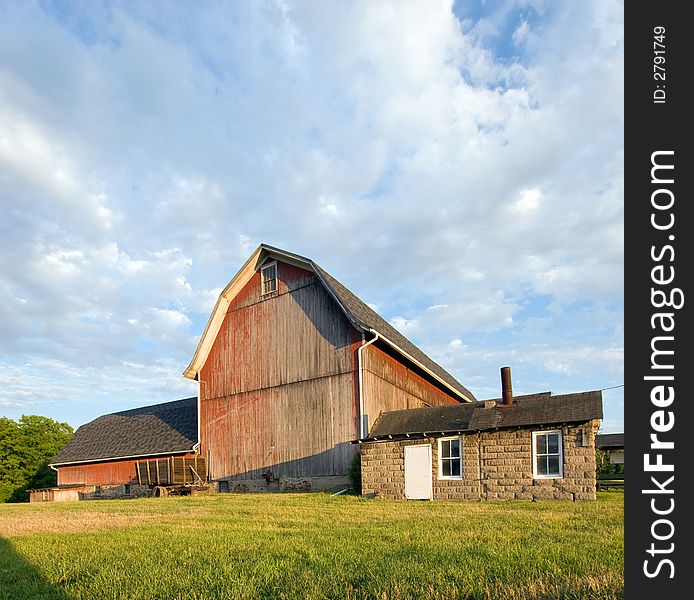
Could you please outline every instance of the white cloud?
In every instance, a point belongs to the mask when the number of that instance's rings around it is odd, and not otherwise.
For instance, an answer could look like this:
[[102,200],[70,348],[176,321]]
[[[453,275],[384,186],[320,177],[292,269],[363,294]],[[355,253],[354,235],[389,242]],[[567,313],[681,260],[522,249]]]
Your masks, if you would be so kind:
[[177,328],[191,323],[190,319],[184,314],[179,311],[164,309],[152,308],[151,310],[154,316],[154,320],[157,321],[168,328]]
[[[354,2],[338,8],[288,2],[204,8],[162,3],[104,6],[12,5],[0,26],[0,199],[5,210],[0,229],[0,333],[3,356],[58,361],[76,369],[120,370],[122,364],[165,365],[173,375],[156,379],[173,387],[220,292],[260,241],[310,256],[374,306],[398,328],[441,359],[468,387],[491,390],[499,360],[536,360],[532,383],[585,383],[589,369],[613,378],[621,358],[610,350],[622,345],[623,249],[623,7],[621,2],[481,4],[459,21],[450,2]],[[579,350],[573,353],[561,349],[566,337]],[[90,392],[86,386],[68,397],[85,399]],[[583,310],[600,316],[599,323],[585,319]]]
[[540,202],[542,195],[541,191],[537,188],[521,190],[518,199],[509,206],[511,212],[517,217],[522,217],[536,212],[540,206]]

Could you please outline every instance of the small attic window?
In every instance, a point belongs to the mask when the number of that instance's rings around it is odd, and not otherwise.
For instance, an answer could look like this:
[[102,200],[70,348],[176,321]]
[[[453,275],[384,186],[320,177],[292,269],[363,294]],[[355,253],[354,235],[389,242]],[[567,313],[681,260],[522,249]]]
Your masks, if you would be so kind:
[[273,262],[261,268],[261,294],[266,295],[277,291],[277,263]]

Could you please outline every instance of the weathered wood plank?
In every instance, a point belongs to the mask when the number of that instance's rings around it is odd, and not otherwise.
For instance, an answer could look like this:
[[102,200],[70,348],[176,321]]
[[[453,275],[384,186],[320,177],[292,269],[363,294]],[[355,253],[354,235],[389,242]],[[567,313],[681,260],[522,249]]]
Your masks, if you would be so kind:
[[259,275],[251,279],[237,299],[232,302],[206,362],[201,371],[201,393],[203,398],[214,398],[352,371],[353,363],[351,344],[361,339],[329,294],[315,278],[306,275],[302,287],[293,287],[282,283],[287,276],[288,265],[278,262],[278,274],[281,284],[278,294],[262,300],[257,296],[255,303],[249,303],[248,297],[259,293],[260,285]]
[[357,436],[353,407],[353,379],[352,372],[263,390],[259,390],[203,401],[207,414],[218,414],[225,409],[230,418],[204,423],[203,453],[210,457],[209,473],[211,478],[232,477],[259,478],[268,470],[276,477],[334,476],[346,474],[356,448],[348,443]]
[[457,404],[456,400],[416,373],[397,361],[374,345],[370,345],[362,352],[363,366],[362,379],[364,391],[364,412],[368,417],[368,426],[371,426],[382,412],[448,404]]
[[136,460],[123,460],[119,461],[111,461],[99,463],[58,467],[58,485],[80,484],[93,485],[105,485],[125,483],[134,483],[137,481]]

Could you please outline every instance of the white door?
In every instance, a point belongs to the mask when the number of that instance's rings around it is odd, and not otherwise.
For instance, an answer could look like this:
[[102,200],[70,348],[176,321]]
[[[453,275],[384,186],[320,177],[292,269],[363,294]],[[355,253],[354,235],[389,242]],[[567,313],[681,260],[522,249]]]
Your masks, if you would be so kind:
[[431,452],[431,446],[427,444],[423,445],[405,446],[404,452],[405,492],[406,499],[432,499],[432,475]]

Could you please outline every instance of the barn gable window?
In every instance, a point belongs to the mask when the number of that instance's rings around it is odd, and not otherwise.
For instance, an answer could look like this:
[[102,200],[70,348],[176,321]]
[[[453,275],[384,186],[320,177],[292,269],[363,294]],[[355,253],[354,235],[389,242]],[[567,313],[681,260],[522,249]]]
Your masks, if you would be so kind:
[[540,431],[532,433],[533,451],[532,450],[533,462],[533,477],[537,479],[550,478],[563,478],[563,453],[562,434],[560,430],[552,431]]
[[439,449],[439,479],[462,479],[462,440],[459,435],[458,437],[442,438],[438,439]]
[[261,294],[266,295],[277,291],[277,263],[273,262],[261,268]]

